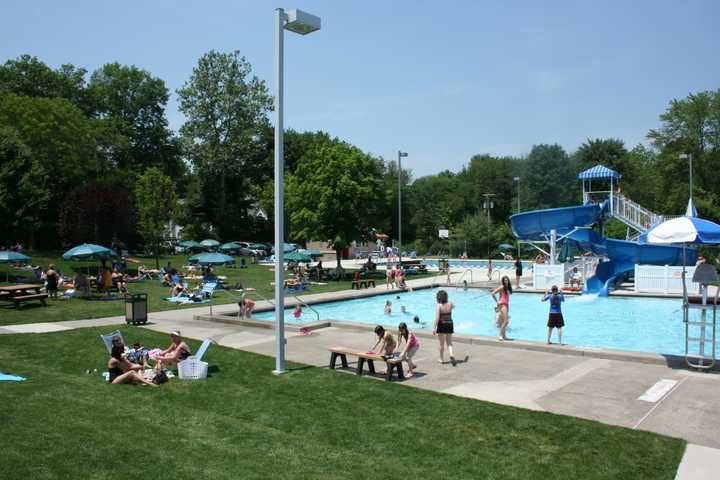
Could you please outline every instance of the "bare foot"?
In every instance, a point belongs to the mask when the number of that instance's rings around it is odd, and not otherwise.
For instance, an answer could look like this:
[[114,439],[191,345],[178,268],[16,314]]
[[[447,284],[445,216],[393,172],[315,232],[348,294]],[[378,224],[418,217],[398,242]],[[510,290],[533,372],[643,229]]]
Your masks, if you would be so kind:
[[411,378],[415,375],[411,372],[409,372],[404,376],[407,378]]

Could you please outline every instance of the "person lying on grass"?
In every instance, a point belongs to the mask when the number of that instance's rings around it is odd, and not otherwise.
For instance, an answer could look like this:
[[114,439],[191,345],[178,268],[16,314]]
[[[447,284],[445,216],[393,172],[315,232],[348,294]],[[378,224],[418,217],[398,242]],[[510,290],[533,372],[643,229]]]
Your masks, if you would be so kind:
[[120,344],[113,344],[111,351],[111,357],[108,362],[107,366],[109,375],[109,383],[114,384],[133,383],[141,385],[157,386],[150,381],[145,379],[142,366],[132,363],[123,357],[124,347]]
[[191,355],[191,351],[187,344],[183,341],[179,331],[173,331],[171,334],[171,345],[166,349],[161,352],[159,356],[155,357],[157,363],[156,368],[169,367],[175,365],[189,357]]

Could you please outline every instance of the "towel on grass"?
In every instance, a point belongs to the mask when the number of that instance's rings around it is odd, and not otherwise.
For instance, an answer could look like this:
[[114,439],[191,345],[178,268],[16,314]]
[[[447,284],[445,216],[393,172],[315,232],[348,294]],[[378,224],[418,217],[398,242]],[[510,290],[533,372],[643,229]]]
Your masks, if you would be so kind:
[[195,301],[190,298],[192,297],[184,296],[177,297],[168,297],[164,300],[174,303],[186,305],[187,304],[200,304],[209,303],[211,300],[203,300]]
[[12,375],[7,374],[0,372],[0,381],[22,381],[26,380],[24,377]]

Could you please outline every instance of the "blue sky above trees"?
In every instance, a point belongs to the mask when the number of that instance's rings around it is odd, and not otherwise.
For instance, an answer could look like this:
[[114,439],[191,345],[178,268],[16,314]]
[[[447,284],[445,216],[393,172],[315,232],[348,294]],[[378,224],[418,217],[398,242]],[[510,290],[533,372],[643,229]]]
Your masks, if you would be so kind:
[[[670,99],[720,86],[720,32],[717,28],[720,3],[710,0],[642,1],[626,2],[453,2],[369,1],[359,2],[305,1],[277,6],[304,9],[323,17],[323,31],[303,38],[290,34],[286,37],[286,125],[297,130],[325,130],[377,155],[392,159],[398,147],[411,153],[404,165],[419,175],[460,168],[473,154],[526,155],[533,144],[557,142],[571,152],[589,137],[612,137],[624,140],[629,147],[644,141],[649,129],[657,127]],[[239,49],[253,65],[255,73],[272,85],[273,33],[272,10],[276,3],[241,1],[176,2],[168,0],[116,3],[85,1],[65,2],[8,0],[2,4],[3,28],[0,32],[0,61],[28,53],[55,67],[67,62],[92,71],[111,61],[134,64],[165,80],[172,92],[187,80],[199,57],[210,49],[225,51]],[[168,108],[169,125],[177,130],[183,122],[174,92]]]

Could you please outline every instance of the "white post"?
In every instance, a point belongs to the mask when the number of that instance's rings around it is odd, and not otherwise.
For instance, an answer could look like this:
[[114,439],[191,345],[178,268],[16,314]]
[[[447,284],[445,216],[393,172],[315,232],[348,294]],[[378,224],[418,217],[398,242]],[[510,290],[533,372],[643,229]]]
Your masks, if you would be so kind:
[[275,111],[276,117],[274,147],[274,162],[275,176],[274,180],[275,198],[274,208],[275,222],[275,315],[276,337],[276,367],[273,374],[285,374],[284,304],[284,177],[283,133],[283,47],[284,25],[286,17],[283,9],[279,8],[275,10],[275,64],[276,72]]
[[551,229],[550,234],[550,259],[549,263],[552,265],[555,265],[556,249],[556,247],[557,233],[555,229]]
[[398,150],[398,241],[399,245],[398,250],[400,262],[402,265],[402,223],[401,200],[401,194],[402,190],[401,179],[402,173],[401,162],[402,152]]

